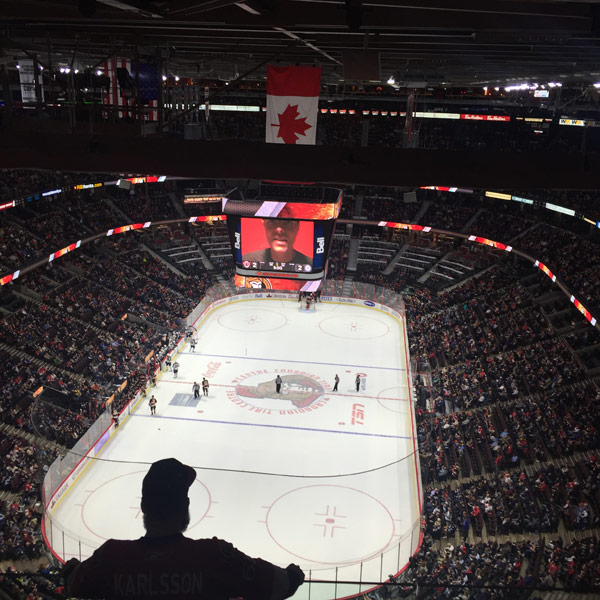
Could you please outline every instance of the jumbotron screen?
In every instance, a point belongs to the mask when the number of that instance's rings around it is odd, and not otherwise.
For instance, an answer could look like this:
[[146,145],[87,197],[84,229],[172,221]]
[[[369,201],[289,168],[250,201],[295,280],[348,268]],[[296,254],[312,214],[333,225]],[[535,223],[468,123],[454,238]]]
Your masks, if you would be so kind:
[[241,217],[239,224],[239,248],[235,247],[235,261],[237,266],[244,270],[277,272],[282,274],[289,273],[304,275],[311,279],[311,274],[322,273],[325,263],[327,246],[326,242],[331,236],[331,224],[321,222],[305,221],[293,219],[259,219]]
[[[278,278],[297,280],[321,280],[325,273],[326,263],[336,218],[339,214],[341,197],[334,201],[305,201],[260,199],[254,200],[224,200],[223,211],[227,216],[232,251],[236,267],[237,281],[244,281],[248,278],[265,277],[272,281]],[[287,289],[275,284],[272,289]]]

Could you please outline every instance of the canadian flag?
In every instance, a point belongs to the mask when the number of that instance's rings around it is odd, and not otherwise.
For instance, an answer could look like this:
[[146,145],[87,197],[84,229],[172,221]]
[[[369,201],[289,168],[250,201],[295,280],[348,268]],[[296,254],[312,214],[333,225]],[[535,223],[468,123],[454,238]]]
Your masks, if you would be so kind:
[[284,67],[268,65],[267,72],[266,143],[302,144],[314,145],[316,141],[316,131],[321,73],[321,67],[303,66],[290,66]]

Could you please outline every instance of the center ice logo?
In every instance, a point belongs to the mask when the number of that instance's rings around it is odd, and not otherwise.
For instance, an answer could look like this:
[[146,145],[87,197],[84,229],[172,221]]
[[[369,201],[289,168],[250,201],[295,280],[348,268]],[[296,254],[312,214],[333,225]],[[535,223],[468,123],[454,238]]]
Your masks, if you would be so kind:
[[[233,382],[236,384],[235,391],[228,393],[231,400],[238,405],[252,407],[268,413],[273,412],[283,414],[309,411],[323,406],[326,400],[324,396],[325,392],[324,385],[317,376],[298,371],[282,369],[274,372],[260,371],[241,376]],[[281,389],[277,394],[276,378],[278,374],[281,378]]]

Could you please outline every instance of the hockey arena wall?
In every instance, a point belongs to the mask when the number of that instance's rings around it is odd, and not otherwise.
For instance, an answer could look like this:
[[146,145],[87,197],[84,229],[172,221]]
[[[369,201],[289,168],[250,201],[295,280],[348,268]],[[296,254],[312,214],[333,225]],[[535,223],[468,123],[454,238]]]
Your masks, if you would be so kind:
[[[67,537],[74,541],[81,547],[95,544],[70,531],[66,523],[58,522],[53,516],[53,511],[100,454],[116,430],[109,409],[100,417],[64,457],[58,457],[49,469],[44,479],[42,491],[44,510],[42,522],[42,534],[47,545],[54,556],[63,563],[67,559],[65,549]],[[413,458],[412,481],[408,482],[414,490],[419,513],[411,528],[410,537],[405,535],[396,552],[389,552],[381,557],[380,582],[390,573],[398,574],[406,565],[400,557],[414,554],[420,546],[422,539],[422,519],[423,491],[421,485],[420,467],[416,437],[416,424],[404,305],[400,297],[389,290],[366,284],[362,284],[352,291],[359,297],[332,294],[342,291],[341,282],[329,282],[321,298],[321,302],[348,305],[354,305],[386,313],[396,319],[402,332],[406,361],[407,387],[411,402],[410,418],[413,435]],[[233,288],[221,284],[211,288],[204,299],[192,312],[185,321],[186,329],[198,330],[211,313],[225,305],[258,299],[297,302],[297,297],[288,293],[260,291],[232,294]],[[145,396],[147,389],[140,389],[120,413],[120,424],[124,422],[137,406],[141,398]],[[187,340],[183,333],[169,354],[173,361]],[[161,358],[157,371],[161,371],[166,355]],[[374,299],[387,301],[385,305]],[[366,593],[363,585],[360,593]],[[408,542],[409,548],[404,547]]]

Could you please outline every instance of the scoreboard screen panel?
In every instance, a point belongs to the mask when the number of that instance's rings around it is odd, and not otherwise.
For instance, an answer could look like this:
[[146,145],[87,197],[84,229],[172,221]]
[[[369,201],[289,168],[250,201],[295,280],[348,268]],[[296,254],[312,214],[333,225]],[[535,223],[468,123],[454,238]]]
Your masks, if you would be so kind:
[[276,273],[294,273],[310,279],[312,275],[322,273],[326,262],[326,256],[333,227],[333,222],[306,221],[293,219],[261,219],[241,217],[239,221],[234,217],[230,217],[229,225],[233,232],[234,259],[237,267],[246,271],[266,271]]
[[[270,279],[279,278],[297,280],[319,280],[324,277],[327,259],[335,224],[341,205],[341,190],[325,188],[336,193],[327,193],[334,201],[306,201],[305,197],[300,200],[264,198],[249,200],[236,200],[228,198],[223,202],[223,210],[226,214],[231,244],[237,275],[244,277],[266,277]],[[302,196],[301,185],[288,188],[297,195]]]
[[319,290],[324,279],[312,280],[290,279],[283,278],[279,276],[268,276],[264,272],[262,276],[249,276],[235,275],[235,285],[239,288],[276,290],[280,291],[297,292],[315,292]]

